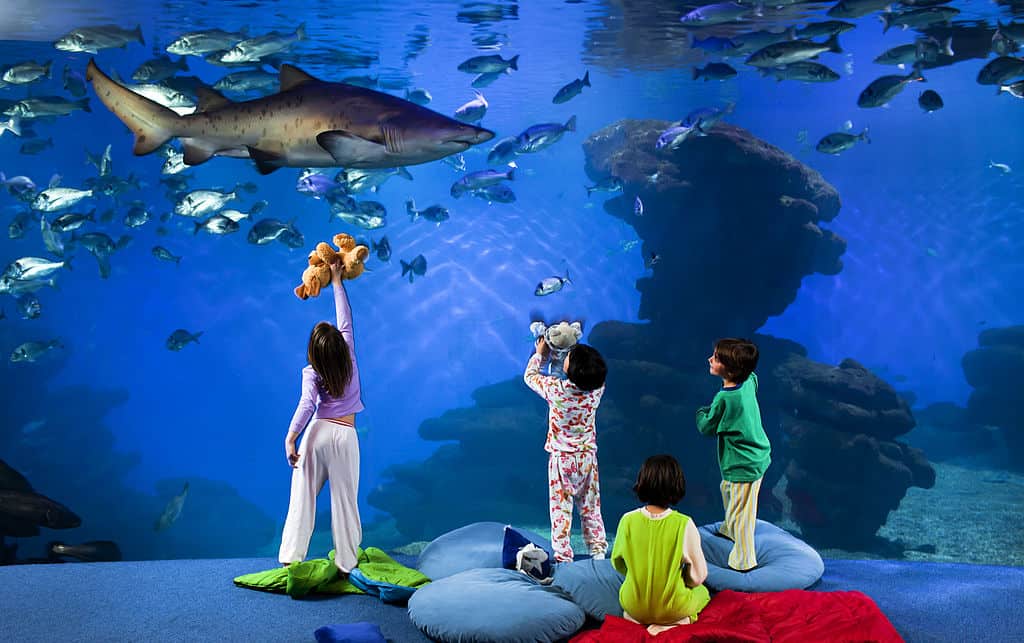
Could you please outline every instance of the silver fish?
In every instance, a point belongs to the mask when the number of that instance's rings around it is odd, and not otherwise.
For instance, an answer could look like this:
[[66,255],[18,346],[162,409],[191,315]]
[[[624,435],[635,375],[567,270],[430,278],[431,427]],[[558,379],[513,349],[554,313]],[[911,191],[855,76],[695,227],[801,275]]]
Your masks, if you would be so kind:
[[200,189],[192,191],[183,196],[176,204],[173,212],[181,216],[200,217],[214,212],[224,207],[227,202],[236,199],[238,195],[235,191],[224,193],[213,190]]
[[468,123],[479,122],[484,116],[489,106],[489,104],[484,96],[481,92],[477,91],[475,93],[476,97],[456,109],[454,116],[457,120]]
[[281,52],[291,47],[294,43],[306,39],[305,23],[302,23],[293,34],[283,34],[277,31],[273,31],[263,36],[243,40],[237,43],[222,56],[221,60],[226,63],[255,62],[267,56]]
[[128,43],[135,42],[145,45],[140,25],[133,30],[123,29],[115,25],[94,26],[75,29],[58,39],[54,44],[55,48],[64,51],[73,52],[98,53],[100,49],[126,47]]
[[569,274],[568,269],[565,277],[555,276],[549,277],[544,279],[536,286],[534,294],[537,296],[544,296],[552,294],[559,291],[568,283],[572,283]]
[[62,268],[71,269],[70,260],[55,262],[44,258],[34,257],[23,257],[12,262],[7,266],[2,274],[3,277],[22,280],[33,280],[44,279]]
[[193,234],[197,234],[201,229],[211,234],[220,235],[230,234],[239,230],[240,226],[236,221],[222,214],[216,214],[203,221],[194,222],[194,227]]
[[38,193],[32,202],[31,207],[36,210],[43,212],[53,212],[69,208],[86,198],[93,197],[93,190],[79,190],[71,188],[64,188],[56,187],[54,188],[49,188]]
[[237,32],[231,32],[215,29],[187,33],[179,37],[165,48],[168,53],[179,55],[199,55],[217,51],[224,51],[247,38],[247,28],[243,28]]

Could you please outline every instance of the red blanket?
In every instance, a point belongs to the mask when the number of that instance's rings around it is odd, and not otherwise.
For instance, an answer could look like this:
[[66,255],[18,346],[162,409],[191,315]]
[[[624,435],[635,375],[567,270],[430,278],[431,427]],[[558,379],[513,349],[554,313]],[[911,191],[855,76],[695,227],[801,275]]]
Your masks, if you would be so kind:
[[761,593],[721,592],[715,595],[694,624],[676,627],[655,637],[648,634],[644,626],[609,615],[600,629],[583,632],[572,638],[570,643],[674,643],[719,642],[740,643],[783,642],[795,643],[818,642],[863,642],[902,643],[902,638],[871,598],[858,591],[816,592],[801,590],[788,590],[781,592]]

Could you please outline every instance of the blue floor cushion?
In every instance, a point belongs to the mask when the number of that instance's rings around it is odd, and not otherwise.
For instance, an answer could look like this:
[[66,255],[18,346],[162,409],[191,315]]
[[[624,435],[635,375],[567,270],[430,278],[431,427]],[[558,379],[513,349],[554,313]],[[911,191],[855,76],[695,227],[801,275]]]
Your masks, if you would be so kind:
[[[570,637],[581,628],[585,620],[584,611],[564,592],[556,587],[543,585],[519,571],[500,568],[478,568],[451,575],[419,588],[408,601],[409,618],[425,634],[433,640],[445,642],[511,642],[556,641]],[[500,560],[500,541],[498,555]]]
[[[461,527],[438,537],[423,549],[418,560],[417,569],[432,580],[438,580],[466,570],[481,568],[503,568],[503,547],[505,540],[505,525],[497,522],[478,522]],[[547,552],[550,560],[553,556],[548,540],[531,531],[519,528],[514,528],[524,537]]]
[[610,560],[585,559],[555,565],[553,585],[566,591],[588,616],[601,621],[609,614],[622,618],[623,613],[619,600],[619,591],[624,580],[624,576],[614,569]]
[[768,522],[757,520],[755,530],[755,548],[758,567],[742,573],[728,567],[728,558],[733,545],[732,541],[716,534],[723,523],[719,522],[699,527],[702,547],[708,566],[708,575],[705,585],[714,591],[731,590],[750,592],[767,592],[808,588],[820,579],[824,571],[824,565],[821,557],[812,547],[786,531]]

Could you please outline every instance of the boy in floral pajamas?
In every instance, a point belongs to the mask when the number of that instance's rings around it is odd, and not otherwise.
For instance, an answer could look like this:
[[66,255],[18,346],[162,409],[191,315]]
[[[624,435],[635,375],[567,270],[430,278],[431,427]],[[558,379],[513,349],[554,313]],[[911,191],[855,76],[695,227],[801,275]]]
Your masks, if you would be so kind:
[[593,558],[604,559],[607,547],[606,534],[600,510],[600,502],[595,421],[596,412],[604,392],[607,367],[599,351],[587,345],[577,344],[565,358],[563,367],[568,379],[541,375],[540,369],[550,350],[543,337],[538,338],[535,352],[528,362],[524,376],[525,383],[549,404],[548,429],[545,449],[549,454],[548,474],[551,541],[555,562],[572,562],[573,556],[570,540],[573,504],[576,500],[583,531],[583,539]]

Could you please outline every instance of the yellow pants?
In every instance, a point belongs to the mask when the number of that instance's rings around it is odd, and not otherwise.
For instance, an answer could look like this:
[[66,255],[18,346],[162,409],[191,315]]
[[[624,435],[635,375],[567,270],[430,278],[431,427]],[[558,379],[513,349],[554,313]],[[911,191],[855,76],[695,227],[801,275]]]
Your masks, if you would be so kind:
[[725,519],[720,528],[720,533],[733,540],[733,547],[729,556],[728,563],[731,568],[742,571],[748,570],[757,566],[754,538],[757,513],[757,498],[763,478],[752,482],[732,482],[723,480],[720,485],[725,511]]

